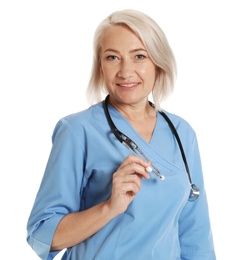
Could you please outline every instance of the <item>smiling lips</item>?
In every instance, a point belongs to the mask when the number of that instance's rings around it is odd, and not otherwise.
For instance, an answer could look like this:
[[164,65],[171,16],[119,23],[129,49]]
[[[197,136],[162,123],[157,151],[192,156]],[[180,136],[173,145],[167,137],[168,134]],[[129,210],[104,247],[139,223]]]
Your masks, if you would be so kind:
[[118,86],[123,87],[130,88],[134,87],[138,85],[138,83],[132,83],[126,84],[127,83],[123,84],[115,84]]

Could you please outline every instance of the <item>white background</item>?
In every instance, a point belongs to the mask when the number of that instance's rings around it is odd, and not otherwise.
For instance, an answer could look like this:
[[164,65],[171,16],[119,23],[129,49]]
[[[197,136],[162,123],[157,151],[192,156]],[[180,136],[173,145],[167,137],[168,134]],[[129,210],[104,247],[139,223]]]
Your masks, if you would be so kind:
[[154,18],[164,30],[177,59],[178,67],[178,76],[174,93],[162,106],[166,109],[183,117],[192,124],[198,135],[207,191],[216,252],[218,260],[247,259],[251,256],[251,185],[251,137],[252,129],[251,124],[252,50],[252,9],[248,0],[227,1],[219,0],[214,1],[198,0],[143,1],[95,0],[89,1],[19,1],[3,0],[0,4],[0,104],[1,128],[0,143],[1,161],[0,165],[1,233],[1,252],[6,254],[6,259],[38,259],[26,242],[26,223],[38,188],[40,183],[51,146],[51,135],[56,122],[63,116],[89,107],[85,94],[86,87],[90,73],[92,57],[92,39],[94,30],[100,21],[113,11],[126,8],[132,8],[145,12]]

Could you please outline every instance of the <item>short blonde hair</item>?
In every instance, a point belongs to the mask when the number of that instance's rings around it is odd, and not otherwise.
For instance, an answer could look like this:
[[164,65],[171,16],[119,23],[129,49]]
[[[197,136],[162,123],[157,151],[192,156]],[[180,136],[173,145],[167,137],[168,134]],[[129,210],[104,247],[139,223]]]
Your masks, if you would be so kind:
[[155,83],[152,92],[153,101],[157,110],[160,110],[161,102],[168,97],[173,90],[176,76],[176,61],[172,49],[171,49],[164,33],[160,27],[152,18],[145,14],[135,10],[128,9],[114,12],[101,22],[95,31],[93,45],[94,50],[93,63],[90,79],[87,90],[87,95],[90,103],[98,102],[102,100],[102,94],[107,94],[105,83],[101,71],[101,65],[100,56],[101,46],[100,44],[103,36],[107,28],[111,26],[121,25],[126,26],[130,29],[137,35],[144,45],[153,62],[156,66],[157,70]]

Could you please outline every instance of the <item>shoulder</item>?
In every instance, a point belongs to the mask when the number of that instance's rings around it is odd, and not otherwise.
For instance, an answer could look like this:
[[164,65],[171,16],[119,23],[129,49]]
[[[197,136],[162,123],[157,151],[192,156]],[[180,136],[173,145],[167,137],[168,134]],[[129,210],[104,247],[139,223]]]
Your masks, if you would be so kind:
[[73,132],[76,134],[83,135],[86,131],[91,129],[97,127],[97,124],[102,121],[104,117],[104,113],[102,105],[102,103],[98,103],[84,110],[73,113],[60,118],[56,124],[54,131],[54,135],[60,131],[64,131]]
[[81,111],[70,114],[60,119],[60,120],[67,121],[69,124],[76,125],[88,123],[88,122],[93,121],[94,118],[97,118],[104,114],[103,109],[101,101],[100,103],[93,105],[86,109]]
[[67,115],[59,120],[58,123],[63,123],[68,124],[74,127],[83,126],[84,126],[91,123],[95,121],[95,119],[99,119],[100,117],[104,116],[103,108],[102,107],[102,103],[98,103],[84,110]]
[[196,134],[194,129],[188,121],[180,116],[169,112],[164,110],[162,110],[168,117],[171,121],[179,135],[181,139],[183,139],[190,142],[196,138]]
[[180,116],[169,112],[164,110],[162,110],[169,118],[170,119],[177,130],[180,129],[180,130],[183,129],[185,130],[194,132],[194,130],[190,123],[187,120]]

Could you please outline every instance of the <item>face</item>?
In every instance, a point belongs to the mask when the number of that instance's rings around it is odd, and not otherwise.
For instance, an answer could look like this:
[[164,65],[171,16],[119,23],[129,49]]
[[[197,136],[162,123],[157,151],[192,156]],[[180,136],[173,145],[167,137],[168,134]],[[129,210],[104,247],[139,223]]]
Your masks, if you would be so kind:
[[156,69],[154,64],[150,58],[144,46],[138,37],[134,33],[124,26],[113,26],[106,30],[105,34],[101,42],[101,69],[106,86],[111,99],[115,102],[123,104],[131,104],[129,105],[144,103],[147,101],[148,96],[152,90],[154,85]]

